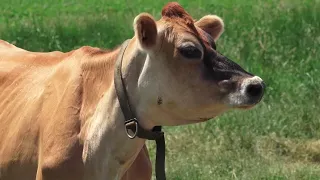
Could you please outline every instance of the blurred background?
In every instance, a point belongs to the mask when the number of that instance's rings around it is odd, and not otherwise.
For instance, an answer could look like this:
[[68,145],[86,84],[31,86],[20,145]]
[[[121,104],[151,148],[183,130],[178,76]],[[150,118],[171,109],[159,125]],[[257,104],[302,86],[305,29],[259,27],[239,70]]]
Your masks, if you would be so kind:
[[[217,180],[237,179],[290,180],[301,179],[316,180],[320,179],[320,24],[320,0],[192,0],[194,1],[182,0],[178,2],[196,19],[208,14],[215,14],[221,17],[225,23],[225,31],[217,43],[217,50],[242,66],[248,71],[261,77],[266,82],[267,90],[263,100],[259,105],[249,111],[237,110],[231,111],[219,117],[205,123],[175,127],[165,127],[167,146],[166,166],[168,179]],[[142,12],[147,12],[153,15],[156,19],[160,18],[162,8],[168,1],[142,0],[90,0],[0,0],[0,38],[22,48],[32,51],[69,51],[85,45],[103,48],[112,48],[120,44],[125,40],[133,36],[132,22],[135,16]],[[155,156],[154,142],[147,142],[153,161]]]

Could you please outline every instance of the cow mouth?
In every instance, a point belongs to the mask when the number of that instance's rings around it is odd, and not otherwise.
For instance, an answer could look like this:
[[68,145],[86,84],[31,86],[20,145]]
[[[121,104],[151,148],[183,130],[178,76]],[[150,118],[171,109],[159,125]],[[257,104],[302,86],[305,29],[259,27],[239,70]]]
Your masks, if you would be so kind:
[[253,108],[255,105],[256,104],[252,105],[243,105],[236,107],[239,109],[244,109],[245,110]]
[[198,118],[200,119],[196,121],[204,122],[214,118],[215,117],[204,117],[202,118]]

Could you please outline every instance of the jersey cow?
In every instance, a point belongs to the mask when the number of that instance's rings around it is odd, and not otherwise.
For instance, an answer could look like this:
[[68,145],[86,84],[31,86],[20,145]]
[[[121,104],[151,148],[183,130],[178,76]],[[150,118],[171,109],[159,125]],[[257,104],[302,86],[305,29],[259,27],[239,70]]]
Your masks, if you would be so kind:
[[[120,48],[107,51],[97,48],[85,46],[70,52],[32,52],[19,48],[4,41],[0,41],[0,180],[76,180],[151,179],[151,166],[144,139],[139,138],[129,139],[124,130],[124,116],[119,105],[119,101],[115,91],[114,80],[115,65]],[[123,54],[122,70],[124,83],[131,106],[143,128],[150,130],[155,126],[175,126],[206,121],[232,108],[250,108],[257,104],[263,96],[264,86],[262,79],[247,72],[235,63],[216,51],[216,42],[224,29],[224,22],[217,15],[207,15],[196,21],[177,3],[169,3],[162,9],[162,16],[157,22],[150,14],[142,13],[135,17],[133,24],[135,34],[130,40]]]

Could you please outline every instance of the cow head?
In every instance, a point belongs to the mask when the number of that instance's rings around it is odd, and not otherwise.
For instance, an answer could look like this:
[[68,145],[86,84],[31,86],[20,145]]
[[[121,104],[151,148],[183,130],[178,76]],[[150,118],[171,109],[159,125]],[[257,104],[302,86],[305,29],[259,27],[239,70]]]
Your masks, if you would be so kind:
[[216,49],[216,42],[224,30],[224,24],[221,18],[215,15],[208,15],[196,21],[177,3],[169,3],[162,9],[162,17],[159,21],[155,21],[153,17],[147,13],[143,13],[137,16],[134,21],[135,39],[134,46],[138,48],[139,53],[134,56],[144,60],[139,60],[142,65],[137,80],[138,91],[132,98],[139,104],[138,111],[142,118],[147,118],[147,121],[152,121],[153,125],[176,125],[200,122],[210,119],[227,110],[233,108],[247,108],[252,107],[260,101],[264,92],[264,84],[262,79],[247,72],[237,64],[221,54]]

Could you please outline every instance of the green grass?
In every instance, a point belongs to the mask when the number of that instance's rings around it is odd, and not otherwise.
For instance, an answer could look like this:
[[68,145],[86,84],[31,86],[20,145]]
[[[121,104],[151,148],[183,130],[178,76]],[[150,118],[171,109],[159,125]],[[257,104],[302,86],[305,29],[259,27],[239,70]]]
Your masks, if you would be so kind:
[[[218,42],[218,50],[241,65],[247,70],[263,78],[268,86],[263,102],[253,109],[248,111],[231,111],[211,121],[200,124],[176,127],[165,127],[167,143],[167,173],[168,179],[180,180],[185,179],[224,179],[296,180],[301,179],[315,180],[320,179],[320,50],[320,0],[303,1],[295,0],[243,0],[233,1],[229,0],[221,1],[216,0],[208,1],[203,0],[191,1],[184,0],[180,2],[194,18],[198,19],[207,14],[217,14],[224,19],[226,27],[225,33]],[[132,22],[135,16],[142,12],[149,12],[159,19],[162,6],[167,2],[150,0],[125,1],[97,0],[88,1],[82,0],[44,0],[35,0],[31,1],[15,0],[10,1],[0,0],[1,7],[0,14],[0,38],[8,41],[20,47],[34,51],[51,51],[56,50],[67,51],[86,45],[107,48],[114,47],[133,35]],[[154,158],[154,143],[147,143],[151,149],[152,160]]]

